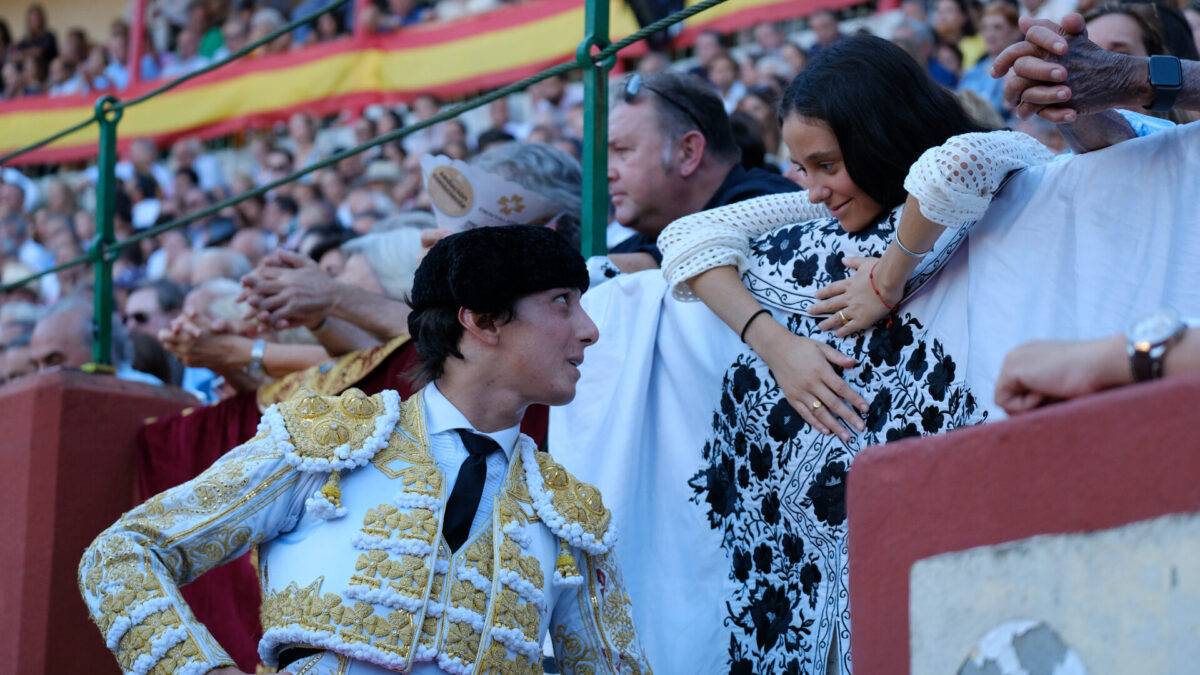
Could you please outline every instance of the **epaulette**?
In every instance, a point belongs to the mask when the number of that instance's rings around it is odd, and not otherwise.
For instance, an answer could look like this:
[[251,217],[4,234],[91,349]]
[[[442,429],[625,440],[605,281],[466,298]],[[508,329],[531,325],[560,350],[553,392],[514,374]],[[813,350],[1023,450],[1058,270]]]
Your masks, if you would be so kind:
[[522,446],[522,459],[525,464],[526,478],[535,511],[550,530],[571,545],[593,554],[607,553],[615,542],[615,532],[611,522],[611,512],[604,505],[599,491],[594,486],[579,480],[559,464],[547,453],[534,451],[531,447]]
[[270,407],[264,412],[259,431],[270,435],[288,463],[303,472],[326,472],[357,468],[369,462],[377,452],[386,447],[400,415],[400,396],[390,389],[369,397],[361,390],[350,388],[338,396],[324,396],[308,390],[302,391],[287,401]]

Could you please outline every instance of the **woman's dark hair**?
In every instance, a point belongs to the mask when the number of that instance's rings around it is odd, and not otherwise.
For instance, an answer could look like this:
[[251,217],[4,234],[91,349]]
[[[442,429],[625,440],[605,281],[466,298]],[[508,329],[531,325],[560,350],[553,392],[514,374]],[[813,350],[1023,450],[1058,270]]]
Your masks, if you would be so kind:
[[840,147],[847,171],[856,185],[887,210],[900,205],[906,197],[903,182],[911,166],[925,150],[940,145],[954,135],[986,130],[970,118],[952,92],[940,86],[901,48],[884,39],[871,36],[850,36],[825,49],[794,79],[785,92],[780,107],[780,119],[793,115],[822,121],[829,126]]

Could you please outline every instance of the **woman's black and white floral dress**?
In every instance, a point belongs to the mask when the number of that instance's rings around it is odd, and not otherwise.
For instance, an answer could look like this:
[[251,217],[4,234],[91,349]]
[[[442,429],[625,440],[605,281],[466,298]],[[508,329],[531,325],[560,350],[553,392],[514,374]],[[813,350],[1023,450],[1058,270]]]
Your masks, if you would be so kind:
[[[691,298],[685,280],[717,265],[736,265],[752,294],[795,334],[822,341],[857,360],[857,366],[838,372],[870,403],[865,432],[853,432],[850,443],[818,433],[789,405],[766,365],[750,350],[743,351],[727,369],[700,465],[690,482],[695,507],[704,510],[710,526],[719,532],[729,567],[724,606],[729,639],[724,672],[741,674],[824,673],[835,663],[836,673],[851,673],[845,488],[847,474],[856,454],[865,447],[911,436],[939,433],[983,419],[960,366],[966,343],[965,251],[956,258],[937,260],[941,279],[907,298],[898,312],[861,333],[842,339],[816,329],[823,318],[807,315],[816,290],[853,273],[841,263],[848,256],[881,256],[892,238],[902,208],[897,208],[861,232],[848,235],[823,206],[810,204],[804,192],[765,197],[689,217],[664,231],[664,271],[678,298]],[[993,191],[1003,175],[994,171]],[[709,229],[688,230],[700,223]]]

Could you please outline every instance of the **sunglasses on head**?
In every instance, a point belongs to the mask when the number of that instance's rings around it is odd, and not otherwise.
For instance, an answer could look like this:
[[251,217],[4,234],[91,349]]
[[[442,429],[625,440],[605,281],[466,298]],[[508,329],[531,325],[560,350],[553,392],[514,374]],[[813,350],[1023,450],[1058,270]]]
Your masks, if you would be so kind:
[[626,103],[633,103],[642,89],[646,89],[652,91],[660,98],[684,113],[692,120],[698,130],[704,133],[705,127],[691,110],[672,97],[666,94],[658,88],[646,83],[641,74],[635,72],[625,79],[623,90],[623,98]]

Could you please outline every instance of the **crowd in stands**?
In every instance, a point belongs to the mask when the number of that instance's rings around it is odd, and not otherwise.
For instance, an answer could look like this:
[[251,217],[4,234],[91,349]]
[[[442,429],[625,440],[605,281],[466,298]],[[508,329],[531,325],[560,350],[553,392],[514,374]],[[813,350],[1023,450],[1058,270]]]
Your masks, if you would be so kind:
[[[0,18],[0,101],[40,95],[61,96],[125,89],[130,83],[131,11],[112,21],[107,35],[90,35],[81,27],[68,28],[61,41],[43,4],[31,4],[26,11],[23,34]],[[218,62],[255,41],[329,4],[327,0],[270,0],[229,2],[224,0],[152,0],[147,4],[139,78],[145,80],[177,78]],[[355,17],[355,2],[348,2],[256,50],[255,56],[284,53],[348,37],[357,29],[364,34],[381,34],[422,23],[446,21],[498,9],[514,0],[375,0]]]
[[[560,75],[468,116],[442,123],[323,168],[301,179],[122,250],[115,272],[122,339],[121,367],[185,387],[209,403],[239,380],[259,328],[242,320],[245,308],[237,309],[238,280],[278,250],[300,251],[334,276],[349,274],[359,286],[375,288],[405,254],[400,247],[377,247],[357,256],[355,239],[391,231],[434,226],[419,161],[428,152],[464,161],[510,142],[546,144],[578,161],[584,129],[581,86]],[[1194,5],[1134,4],[1075,7],[1053,2],[994,0],[982,5],[963,0],[906,0],[899,11],[869,25],[909,52],[942,85],[952,88],[984,128],[1017,127],[1059,152],[1067,146],[1054,126],[1036,117],[1018,121],[1005,102],[1001,82],[988,72],[997,54],[1020,39],[1019,15],[1056,19],[1071,9],[1087,10],[1092,38],[1106,48],[1137,55],[1171,53],[1194,59],[1200,38],[1200,15]],[[443,102],[424,94],[405,108],[374,106],[361,115],[321,119],[299,112],[274,130],[250,133],[240,149],[211,151],[197,138],[185,138],[164,149],[147,140],[136,140],[116,169],[121,186],[114,219],[118,240],[313,165],[333,153],[437,114]],[[667,53],[650,52],[636,64],[640,75],[670,70],[690,73],[716,91],[730,119],[744,168],[786,173],[790,164],[780,134],[779,101],[789,81],[817,54],[865,25],[847,30],[833,11],[821,10],[809,16],[799,32],[766,22],[734,36],[702,31],[687,56],[674,62]],[[60,171],[36,181],[9,167],[0,176],[0,219],[4,249],[3,279],[7,282],[81,256],[94,235],[94,168],[83,172]],[[60,44],[41,5],[31,5],[19,40],[0,24],[5,99],[40,93],[67,94],[127,85],[129,29],[118,19],[104,44],[94,44],[81,29],[71,29]],[[197,69],[321,4],[313,0],[291,7],[281,3],[159,2],[151,3],[143,76],[173,77]],[[0,377],[12,379],[58,362],[24,350],[48,307],[90,295],[90,270],[82,266],[58,272],[7,295],[2,346],[8,349]],[[363,16],[373,30],[384,31],[469,10],[392,0]],[[267,53],[345,36],[350,2],[344,12],[331,13],[264,48]],[[213,332],[241,336],[220,350],[201,350],[195,345]],[[190,291],[212,294],[198,315],[182,321]],[[305,330],[269,335],[283,343],[318,344]],[[631,236],[631,229],[610,225],[610,247]],[[316,348],[301,353],[313,360],[332,357]],[[216,355],[233,356],[230,362],[211,363]],[[468,2],[471,12],[487,8]]]
[[[357,237],[434,225],[419,162],[427,152],[464,160],[511,142],[546,144],[578,161],[584,132],[581,86],[560,75],[486,108],[372,149],[175,230],[123,249],[115,267],[121,344],[121,367],[185,387],[209,403],[240,380],[259,327],[241,321],[246,308],[236,309],[237,281],[277,250],[300,251],[333,275],[350,274],[360,286],[373,288],[405,252],[387,245],[356,257]],[[1192,59],[1200,39],[1200,15],[1192,5],[1132,4],[1074,8],[996,0],[980,5],[963,0],[905,1],[900,11],[870,25],[910,53],[940,83],[953,89],[982,126],[995,129],[1011,124],[1059,151],[1067,146],[1054,126],[1036,117],[1018,121],[1004,101],[1002,82],[989,73],[994,57],[1021,38],[1019,15],[1056,17],[1071,9],[1087,9],[1093,39],[1107,48],[1132,54],[1173,53]],[[439,113],[442,102],[423,94],[405,108],[374,106],[361,115],[321,119],[298,112],[277,129],[250,133],[240,149],[213,151],[193,137],[161,149],[148,140],[136,140],[116,169],[121,186],[114,220],[118,239],[198,210],[311,165],[334,153]],[[849,33],[836,13],[823,9],[806,18],[805,30],[790,32],[768,22],[736,35],[701,32],[687,57],[673,62],[667,53],[649,52],[636,66],[640,75],[671,70],[690,73],[716,91],[730,119],[744,168],[786,173],[790,164],[780,134],[779,101],[788,83],[809,60]],[[94,234],[94,168],[83,172],[60,171],[36,181],[9,167],[0,176],[0,219],[4,249],[3,279],[7,282],[81,256]],[[129,33],[125,22],[116,20],[105,44],[93,44],[82,30],[70,29],[61,46],[40,4],[31,6],[19,41],[0,23],[5,99],[46,91],[59,94],[126,86]],[[171,77],[199,68],[321,4],[310,1],[298,5],[153,2],[143,75]],[[90,295],[90,270],[83,266],[58,272],[7,295],[2,345],[8,349],[0,377],[12,379],[57,362],[26,350],[36,322],[52,305]],[[455,14],[444,7],[394,0],[363,17],[376,31]],[[286,50],[345,35],[349,14],[335,12],[267,46],[266,52]],[[199,305],[202,316],[181,320],[189,290],[216,295]],[[219,350],[200,350],[200,336],[216,332],[240,336]],[[317,345],[304,330],[269,335],[269,340]],[[634,232],[615,223],[610,226],[609,246],[616,246]],[[302,353],[313,360],[332,357],[316,348]],[[178,327],[186,322],[194,339],[184,339]],[[231,362],[211,363],[216,355],[232,356]]]

